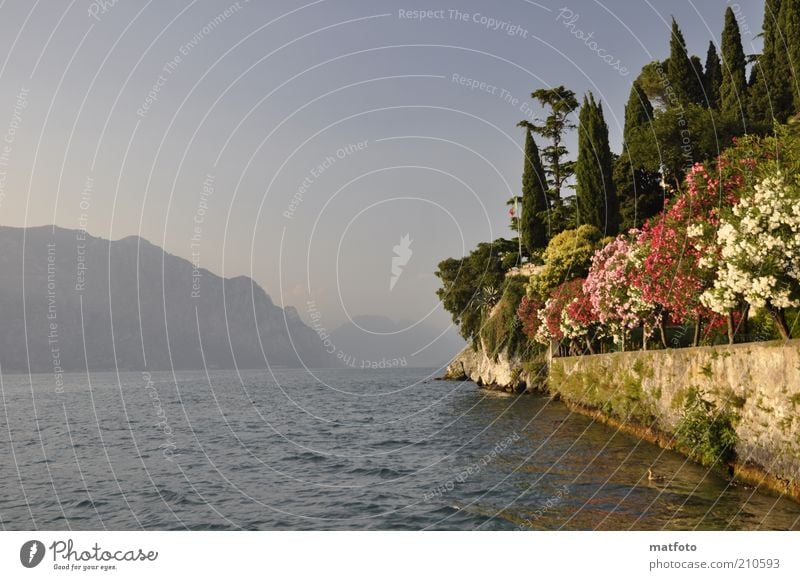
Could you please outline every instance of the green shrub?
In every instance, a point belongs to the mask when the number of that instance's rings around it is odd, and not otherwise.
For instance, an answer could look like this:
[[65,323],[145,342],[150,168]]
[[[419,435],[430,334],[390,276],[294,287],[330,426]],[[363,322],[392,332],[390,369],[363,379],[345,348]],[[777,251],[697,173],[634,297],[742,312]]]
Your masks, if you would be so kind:
[[564,231],[552,238],[542,256],[544,267],[541,271],[530,279],[529,295],[541,302],[547,301],[552,290],[561,284],[575,278],[585,277],[589,270],[592,256],[601,245],[602,235],[598,229],[590,225],[582,225],[577,229]]
[[717,410],[715,405],[703,398],[703,393],[695,387],[689,387],[684,395],[682,416],[678,423],[675,434],[678,444],[685,449],[689,456],[708,467],[717,464],[724,464],[734,459],[737,438],[735,428],[738,418],[727,406]]
[[517,314],[517,308],[522,298],[525,294],[527,278],[523,276],[508,277],[504,284],[502,295],[492,315],[487,314],[487,318],[482,325],[481,337],[486,348],[488,356],[494,359],[505,349],[510,356],[526,356],[534,347],[522,331],[522,326]]

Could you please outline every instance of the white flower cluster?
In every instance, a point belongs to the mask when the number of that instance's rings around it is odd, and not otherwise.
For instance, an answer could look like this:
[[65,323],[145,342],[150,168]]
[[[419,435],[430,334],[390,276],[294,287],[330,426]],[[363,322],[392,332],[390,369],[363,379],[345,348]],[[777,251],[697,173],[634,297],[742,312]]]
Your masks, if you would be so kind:
[[755,308],[763,308],[768,304],[777,308],[800,307],[800,194],[796,187],[789,186],[781,174],[760,181],[749,195],[744,196],[734,208],[731,217],[722,220],[716,236],[721,258],[713,288],[704,293],[701,299],[706,306],[721,314],[730,311],[742,299]]
[[687,236],[690,238],[701,238],[704,234],[704,229],[702,225],[698,224],[690,224],[687,228]]

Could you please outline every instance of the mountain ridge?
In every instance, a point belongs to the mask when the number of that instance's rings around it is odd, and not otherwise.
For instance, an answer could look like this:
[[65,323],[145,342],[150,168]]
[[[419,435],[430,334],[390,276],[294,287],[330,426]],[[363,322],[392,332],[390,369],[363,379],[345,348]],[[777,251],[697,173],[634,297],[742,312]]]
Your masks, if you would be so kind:
[[277,306],[261,286],[248,276],[224,278],[203,267],[195,269],[190,261],[164,250],[143,237],[132,235],[114,241],[92,236],[82,231],[47,225],[28,228],[0,225],[0,269],[0,363],[5,372],[87,371],[116,370],[165,370],[170,369],[298,367],[336,366],[336,361],[326,354],[317,334],[292,313]]

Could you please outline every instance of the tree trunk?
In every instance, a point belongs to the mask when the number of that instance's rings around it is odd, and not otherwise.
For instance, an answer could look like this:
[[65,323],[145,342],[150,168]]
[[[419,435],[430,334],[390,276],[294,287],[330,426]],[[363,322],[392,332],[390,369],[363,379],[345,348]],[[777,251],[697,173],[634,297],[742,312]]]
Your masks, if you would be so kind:
[[733,313],[731,310],[727,315],[727,328],[729,344],[734,344],[735,340],[735,333],[736,329],[735,329]]
[[668,348],[665,331],[665,326],[663,318],[659,321],[658,326],[661,343],[664,349]]
[[587,348],[590,354],[592,355],[596,354],[594,348],[592,340],[592,338],[587,334],[585,338]]
[[769,310],[772,316],[776,326],[783,340],[788,340],[792,337],[785,316],[785,311],[781,308],[770,307]]
[[681,187],[681,181],[675,175],[675,182],[676,188],[675,197],[679,196],[682,192]]
[[750,306],[749,304],[745,304],[742,314],[742,319],[741,323],[742,333],[745,336],[744,341],[750,341],[751,339],[749,336],[749,316]]
[[626,333],[623,329],[621,340],[621,351],[624,352],[626,351]]
[[642,349],[643,351],[647,351],[647,344],[648,328],[646,323],[645,322],[642,326]]
[[693,347],[698,347],[700,341],[702,329],[702,316],[697,316],[696,323],[694,331],[693,342]]

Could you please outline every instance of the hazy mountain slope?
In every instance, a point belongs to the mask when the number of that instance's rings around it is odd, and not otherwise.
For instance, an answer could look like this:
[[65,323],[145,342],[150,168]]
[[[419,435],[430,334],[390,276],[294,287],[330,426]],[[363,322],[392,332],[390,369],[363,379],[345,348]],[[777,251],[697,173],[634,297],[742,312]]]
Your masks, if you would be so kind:
[[[113,370],[116,364],[122,370],[204,368],[204,363],[210,368],[263,368],[268,365],[283,366],[332,366],[333,360],[325,353],[315,332],[301,322],[293,308],[280,309],[257,284],[247,277],[224,279],[202,269],[198,289],[193,297],[193,268],[189,261],[169,254],[139,237],[129,237],[115,242],[83,235],[79,231],[48,227],[24,228],[0,227],[0,363],[5,371],[52,372],[56,364],[67,370],[85,370],[87,362],[90,370]],[[79,259],[85,259],[85,283],[80,288]]]

